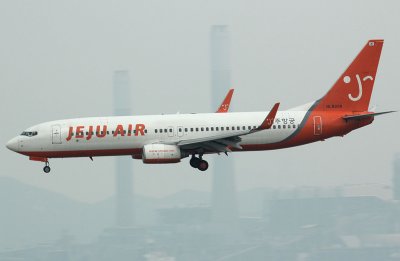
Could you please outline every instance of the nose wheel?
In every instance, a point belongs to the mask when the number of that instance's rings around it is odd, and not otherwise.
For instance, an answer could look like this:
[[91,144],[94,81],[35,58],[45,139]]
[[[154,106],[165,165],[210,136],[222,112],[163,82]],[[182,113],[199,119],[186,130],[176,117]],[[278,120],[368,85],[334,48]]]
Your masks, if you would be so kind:
[[190,165],[194,168],[196,168],[200,170],[201,171],[205,171],[207,170],[209,166],[208,162],[202,159],[202,155],[201,154],[199,158],[194,155],[192,155],[192,158],[190,160]]
[[50,165],[49,167],[49,163],[47,160],[45,167],[44,166],[43,170],[45,173],[49,173],[51,170]]

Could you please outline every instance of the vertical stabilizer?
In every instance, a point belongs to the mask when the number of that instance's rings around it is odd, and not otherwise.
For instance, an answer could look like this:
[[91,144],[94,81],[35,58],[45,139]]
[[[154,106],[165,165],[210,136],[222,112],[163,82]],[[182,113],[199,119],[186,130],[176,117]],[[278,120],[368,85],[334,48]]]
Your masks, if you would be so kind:
[[384,40],[369,40],[367,43],[358,55],[346,70],[339,78],[333,86],[321,100],[320,105],[318,109],[330,111],[367,111],[368,109],[374,84],[376,77],[376,75]]

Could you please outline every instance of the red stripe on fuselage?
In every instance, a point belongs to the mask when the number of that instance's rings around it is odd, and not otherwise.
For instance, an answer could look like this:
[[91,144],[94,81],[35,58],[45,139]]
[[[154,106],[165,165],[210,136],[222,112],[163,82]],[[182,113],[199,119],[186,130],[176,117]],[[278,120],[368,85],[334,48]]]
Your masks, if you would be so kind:
[[18,152],[21,154],[32,157],[37,157],[56,158],[79,157],[83,157],[106,156],[112,156],[133,155],[137,155],[142,153],[142,149],[110,149],[106,150],[102,149],[103,150],[86,150],[64,151],[30,151]]
[[[345,112],[340,112],[336,113],[332,112],[316,111],[312,111],[299,131],[293,136],[280,142],[267,144],[241,145],[243,150],[232,148],[233,151],[250,151],[271,150],[280,149],[298,146],[318,141],[337,136],[343,136],[354,130],[370,124],[373,122],[373,117],[355,121],[346,121],[342,118]],[[314,118],[319,116],[322,120],[322,132],[318,135],[315,134]]]

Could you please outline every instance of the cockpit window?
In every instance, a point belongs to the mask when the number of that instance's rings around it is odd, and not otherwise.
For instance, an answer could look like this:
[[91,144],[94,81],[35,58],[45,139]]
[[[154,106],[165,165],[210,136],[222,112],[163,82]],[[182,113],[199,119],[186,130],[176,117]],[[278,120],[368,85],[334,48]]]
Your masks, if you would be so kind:
[[30,137],[35,136],[39,133],[37,131],[27,132],[29,131],[25,131],[20,134],[23,136],[27,136]]

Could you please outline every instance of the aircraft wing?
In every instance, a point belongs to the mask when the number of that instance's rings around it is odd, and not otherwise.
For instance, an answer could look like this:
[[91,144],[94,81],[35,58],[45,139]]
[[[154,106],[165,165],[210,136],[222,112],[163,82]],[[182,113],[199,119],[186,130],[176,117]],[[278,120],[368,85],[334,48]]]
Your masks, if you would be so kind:
[[231,148],[242,149],[242,148],[239,144],[241,141],[241,136],[247,135],[253,133],[268,129],[270,129],[273,124],[276,115],[279,107],[279,103],[276,103],[271,110],[259,127],[254,129],[248,130],[239,130],[235,132],[210,136],[194,139],[190,139],[182,140],[174,144],[180,146],[184,150],[189,150],[193,151],[202,152],[206,151],[219,153],[222,152],[226,153],[231,152]]
[[230,89],[227,94],[220,106],[216,112],[217,113],[224,113],[228,112],[231,100],[233,95],[234,89]]

